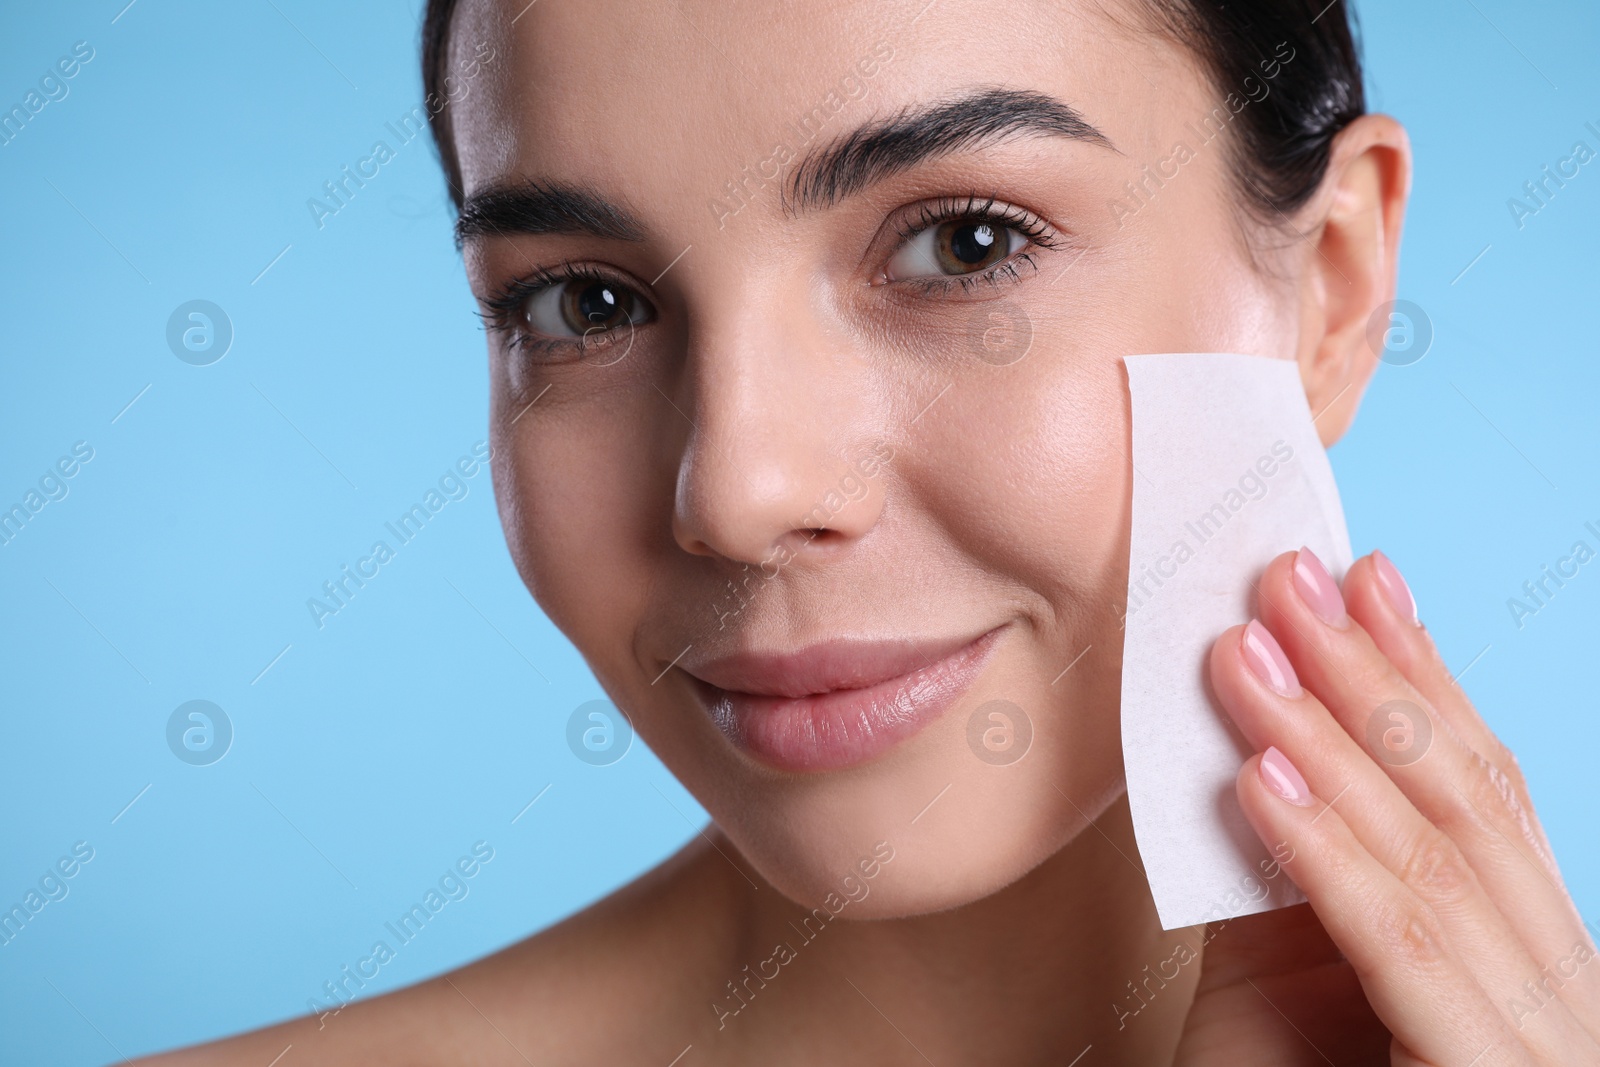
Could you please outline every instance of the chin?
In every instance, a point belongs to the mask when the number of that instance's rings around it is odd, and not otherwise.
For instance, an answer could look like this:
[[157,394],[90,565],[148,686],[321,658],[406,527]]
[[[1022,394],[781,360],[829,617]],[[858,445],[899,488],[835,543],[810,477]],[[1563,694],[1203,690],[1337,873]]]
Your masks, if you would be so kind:
[[[745,857],[777,890],[806,909],[822,906],[841,919],[903,918],[958,908],[989,897],[1017,881],[1072,841],[1118,794],[1120,765],[1115,756],[1084,761],[1099,738],[1074,737],[1064,715],[1035,716],[1036,733],[1028,752],[1014,763],[998,766],[975,757],[968,740],[968,719],[988,697],[977,693],[879,761],[843,772],[754,782],[702,799],[718,825]],[[1075,769],[1096,768],[1094,781],[1072,778]]]

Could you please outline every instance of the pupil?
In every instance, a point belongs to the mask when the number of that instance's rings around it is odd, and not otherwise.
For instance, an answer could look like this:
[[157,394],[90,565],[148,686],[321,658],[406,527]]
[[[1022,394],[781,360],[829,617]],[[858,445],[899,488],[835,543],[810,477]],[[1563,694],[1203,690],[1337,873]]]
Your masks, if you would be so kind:
[[954,230],[951,236],[951,252],[956,259],[964,264],[973,265],[984,262],[994,252],[998,236],[991,225],[983,223],[965,224]]
[[608,285],[601,283],[591,283],[577,295],[576,306],[580,319],[585,323],[592,325],[603,324],[616,316],[620,310],[617,294]]

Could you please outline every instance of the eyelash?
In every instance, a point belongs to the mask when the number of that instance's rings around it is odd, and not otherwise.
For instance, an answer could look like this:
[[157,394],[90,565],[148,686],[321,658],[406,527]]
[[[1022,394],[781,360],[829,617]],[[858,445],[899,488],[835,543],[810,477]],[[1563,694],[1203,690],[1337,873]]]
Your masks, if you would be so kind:
[[593,345],[612,343],[613,339],[599,333],[594,341],[586,337],[560,338],[536,336],[521,326],[518,322],[530,298],[550,287],[576,281],[601,282],[636,291],[639,287],[621,277],[588,265],[563,262],[557,269],[539,267],[527,274],[510,280],[483,301],[484,311],[479,314],[487,331],[510,334],[508,345],[513,351],[526,350],[552,351],[558,348],[575,348],[580,354]]
[[[955,220],[971,220],[999,224],[1015,230],[1027,238],[1031,247],[1054,249],[1059,243],[1059,234],[1041,218],[1025,209],[1001,202],[993,195],[986,196],[975,193],[956,197],[941,197],[913,205],[894,226],[900,245],[936,226]],[[1017,267],[1024,262],[1037,270],[1036,256],[1026,249],[983,271],[963,275],[922,277],[887,283],[911,288],[925,296],[942,295],[957,287],[969,292],[982,285],[997,286],[1001,281],[1018,282],[1022,279]]]

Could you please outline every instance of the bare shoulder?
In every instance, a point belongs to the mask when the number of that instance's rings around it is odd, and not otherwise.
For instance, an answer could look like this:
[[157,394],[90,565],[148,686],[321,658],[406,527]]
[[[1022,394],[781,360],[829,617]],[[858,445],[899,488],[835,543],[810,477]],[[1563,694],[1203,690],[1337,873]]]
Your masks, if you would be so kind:
[[283,1055],[282,1067],[322,1064],[358,1065],[584,1063],[643,1059],[668,1063],[709,1024],[702,997],[738,938],[748,885],[707,839],[698,838],[674,856],[629,885],[545,931],[448,974],[320,1016],[308,1016],[236,1037],[139,1060],[141,1067],[262,1067]]

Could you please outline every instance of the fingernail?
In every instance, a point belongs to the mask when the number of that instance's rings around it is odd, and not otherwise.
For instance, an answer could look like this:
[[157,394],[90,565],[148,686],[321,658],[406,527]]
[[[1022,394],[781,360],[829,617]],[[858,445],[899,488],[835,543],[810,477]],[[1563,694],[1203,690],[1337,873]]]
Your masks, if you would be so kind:
[[1274,793],[1282,799],[1297,806],[1310,806],[1313,802],[1313,797],[1304,778],[1287,757],[1274,746],[1264,751],[1259,764],[1259,774],[1264,784]]
[[1393,608],[1397,613],[1414,624],[1419,622],[1415,600],[1406,582],[1392,562],[1380,551],[1375,550],[1372,554],[1375,569],[1380,585]]
[[1243,632],[1242,649],[1246,661],[1255,675],[1263,682],[1282,696],[1289,698],[1299,697],[1301,690],[1295,671],[1279,645],[1269,632],[1257,620],[1251,620]]
[[1309,547],[1303,547],[1297,553],[1293,569],[1294,583],[1299,596],[1323,622],[1340,629],[1344,628],[1347,618],[1346,609],[1337,585],[1320,560]]

